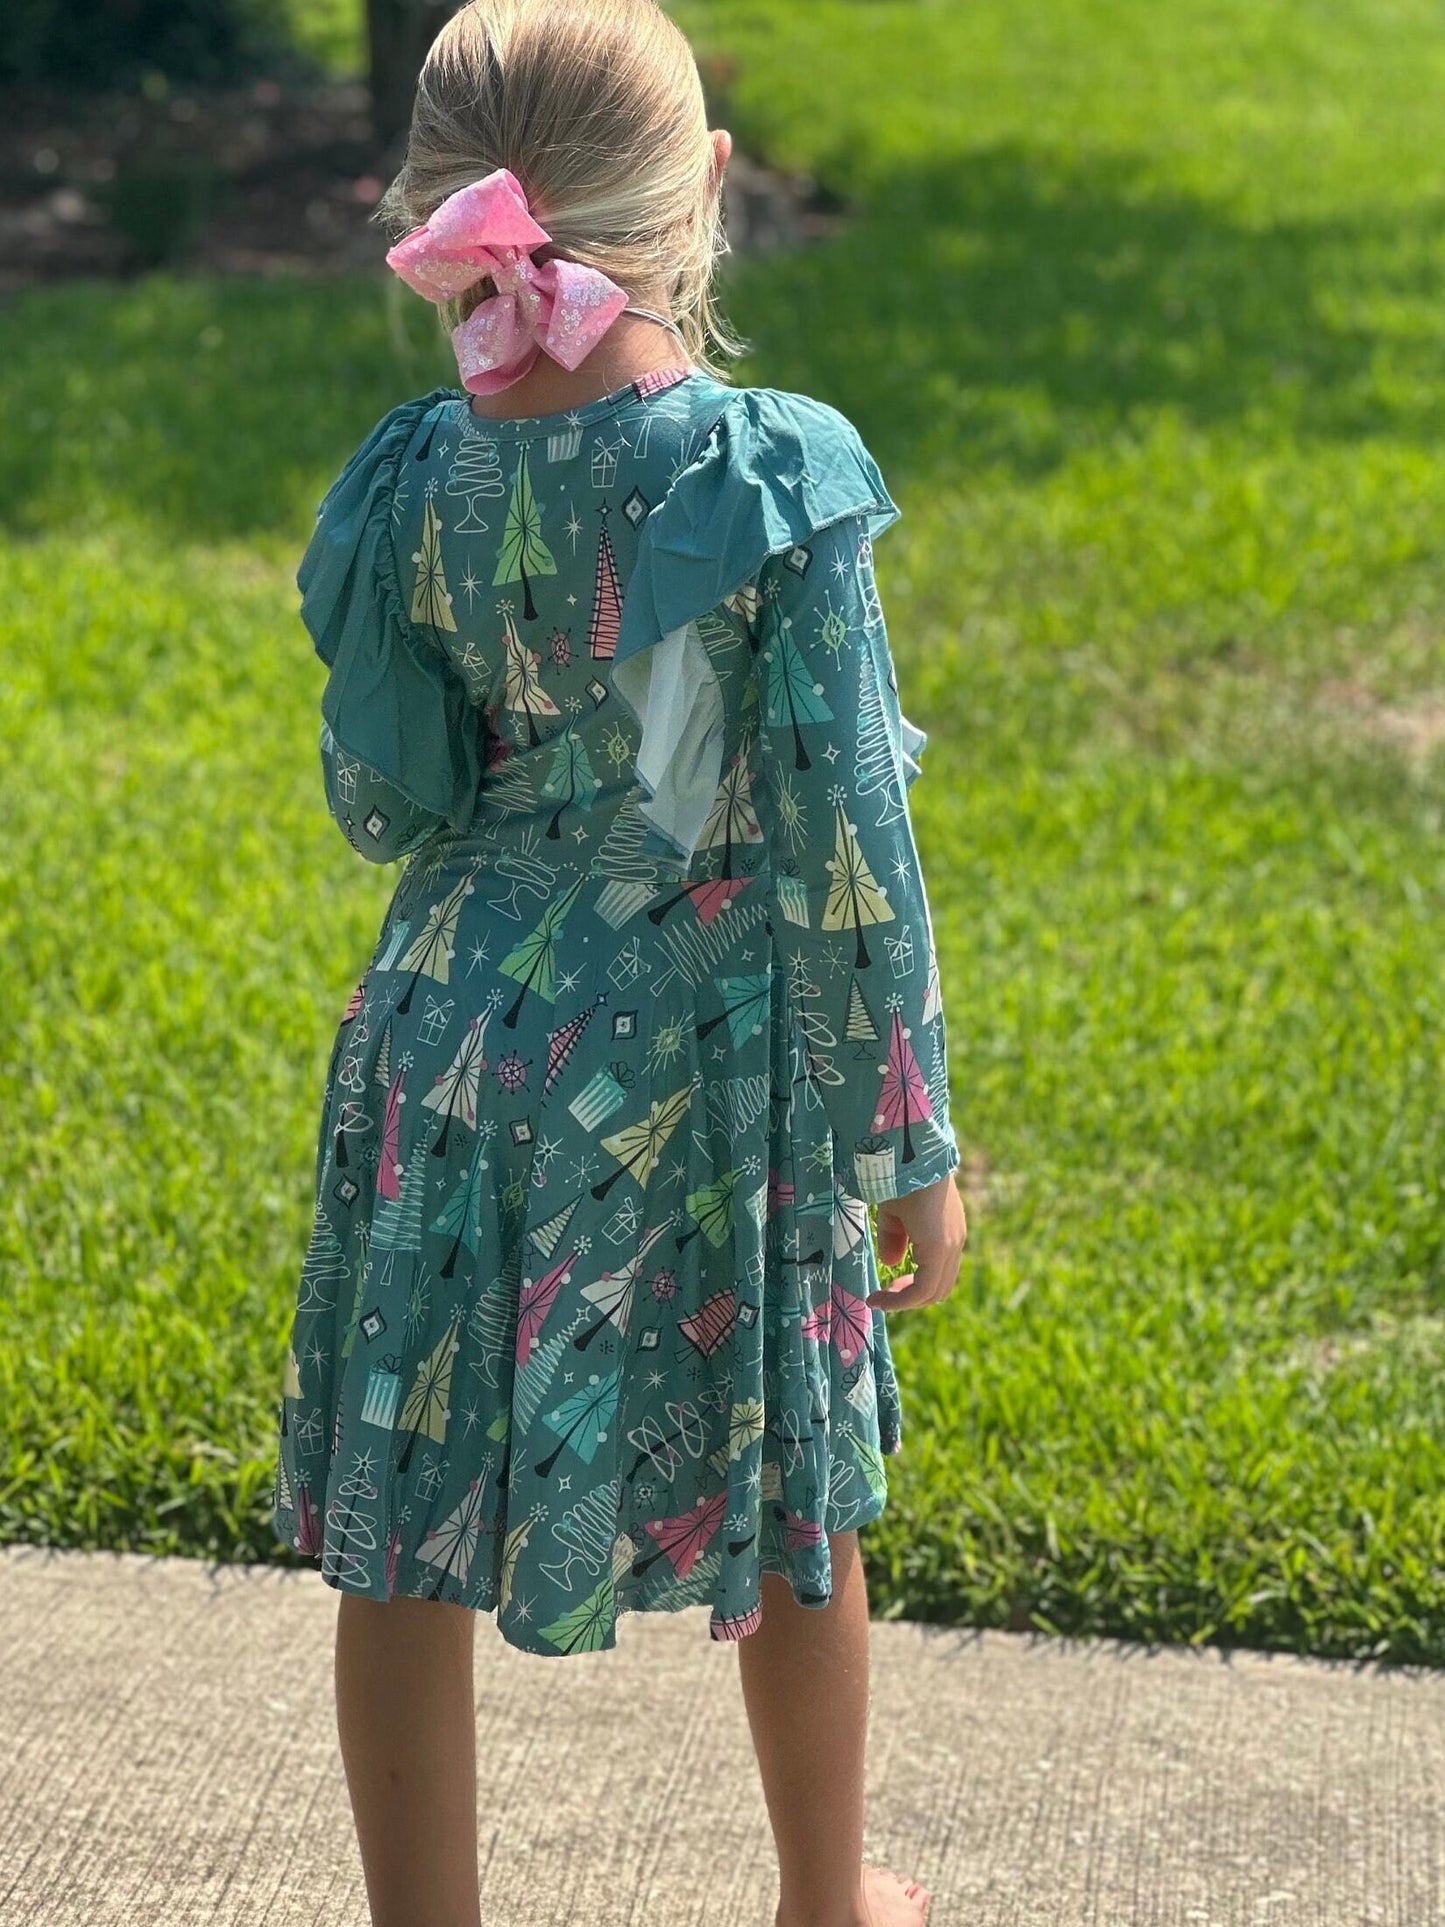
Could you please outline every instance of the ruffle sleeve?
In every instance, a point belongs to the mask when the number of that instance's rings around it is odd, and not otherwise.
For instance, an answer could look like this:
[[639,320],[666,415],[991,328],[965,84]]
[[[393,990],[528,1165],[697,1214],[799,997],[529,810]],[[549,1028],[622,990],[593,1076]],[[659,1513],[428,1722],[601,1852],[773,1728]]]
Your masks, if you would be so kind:
[[644,794],[643,815],[675,855],[688,862],[697,845],[722,777],[724,714],[721,686],[697,627],[698,619],[752,579],[770,556],[788,554],[819,531],[851,516],[863,516],[872,538],[900,517],[875,463],[852,424],[836,409],[808,397],[755,387],[730,393],[698,456],[683,469],[642,525],[635,563],[626,588],[612,672],[613,687],[642,727],[635,773]]
[[400,465],[414,435],[433,406],[454,392],[443,388],[387,414],[356,451],[321,503],[315,530],[297,572],[302,618],[329,673],[320,708],[339,748],[383,777],[408,801],[460,832],[471,823],[484,765],[484,724],[448,654],[425,626],[411,622],[399,577],[393,538],[393,507]]

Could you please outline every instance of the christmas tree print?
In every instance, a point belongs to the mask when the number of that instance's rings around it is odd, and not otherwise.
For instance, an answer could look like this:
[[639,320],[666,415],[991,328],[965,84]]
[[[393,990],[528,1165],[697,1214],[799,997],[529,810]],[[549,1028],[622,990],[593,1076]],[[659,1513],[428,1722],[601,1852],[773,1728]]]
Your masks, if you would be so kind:
[[402,959],[399,969],[413,973],[407,988],[397,1007],[398,1013],[404,1015],[409,1011],[417,979],[424,974],[442,985],[449,982],[449,966],[454,956],[457,924],[464,899],[473,893],[474,885],[470,873],[462,876],[448,894],[431,907],[422,929]]
[[685,1512],[668,1518],[648,1521],[645,1528],[656,1542],[656,1552],[637,1560],[632,1567],[633,1574],[640,1577],[656,1559],[665,1555],[670,1561],[679,1578],[686,1578],[696,1562],[721,1526],[727,1505],[727,1492],[723,1491],[711,1496],[704,1496]]
[[539,922],[501,962],[497,968],[520,984],[516,999],[503,1017],[503,1024],[515,1028],[525,995],[530,992],[549,1004],[555,1000],[555,948],[558,934],[569,911],[583,887],[583,879],[579,878],[549,903]]
[[607,507],[604,503],[601,510],[602,523],[597,554],[591,619],[589,627],[588,647],[593,660],[613,659],[620,629],[622,601],[615,558],[607,526]]
[[520,1366],[525,1366],[536,1349],[541,1331],[563,1285],[570,1280],[571,1269],[578,1255],[574,1249],[565,1258],[538,1277],[525,1277],[522,1281],[518,1307],[515,1362]]
[[548,772],[541,786],[540,794],[558,800],[558,807],[551,819],[546,833],[549,839],[560,839],[562,818],[567,808],[575,806],[586,807],[600,787],[583,743],[573,729],[567,729],[558,740]]
[[912,1161],[915,1155],[910,1129],[911,1123],[932,1117],[933,1112],[926,1086],[910,1044],[910,1031],[903,1023],[901,1011],[896,1009],[892,1014],[887,1058],[883,1068],[883,1079],[878,1106],[873,1119],[874,1128],[881,1130],[903,1128],[903,1164]]
[[615,1369],[604,1374],[591,1374],[585,1386],[562,1401],[558,1407],[542,1414],[543,1422],[559,1437],[558,1445],[534,1466],[537,1475],[545,1478],[551,1472],[564,1449],[569,1449],[585,1464],[591,1464],[601,1443],[607,1439],[609,1427],[617,1412],[620,1395],[620,1371]]
[[720,1248],[732,1230],[734,1219],[734,1192],[740,1173],[737,1169],[722,1174],[711,1183],[689,1194],[685,1201],[685,1208],[694,1221],[692,1229],[679,1235],[675,1243],[680,1252],[695,1235],[703,1234],[713,1246]]
[[922,1017],[923,1023],[930,1023],[943,1016],[940,976],[937,955],[930,943]]
[[516,1366],[512,1392],[512,1411],[517,1427],[522,1430],[530,1429],[538,1408],[554,1377],[562,1353],[568,1342],[565,1333],[556,1333],[539,1343],[524,1365]]
[[751,774],[741,752],[731,760],[698,841],[701,848],[712,849],[721,846],[723,853],[721,876],[731,877],[734,847],[740,844],[760,844],[763,840],[763,834],[751,798]]
[[441,1523],[426,1534],[416,1553],[417,1560],[438,1568],[437,1585],[430,1597],[440,1598],[443,1584],[449,1577],[464,1586],[479,1540],[486,1474],[485,1467],[482,1473],[470,1481],[466,1495]]
[[866,1047],[877,1040],[879,1034],[858,978],[855,974],[850,977],[845,1017],[844,1037],[856,1045],[855,1056],[865,1060],[869,1054]]
[[451,1122],[459,1116],[467,1129],[476,1130],[477,1100],[481,1072],[488,1067],[484,1049],[486,1032],[494,1008],[490,1005],[473,1016],[449,1067],[438,1075],[433,1088],[422,1099],[422,1105],[437,1112],[443,1119],[443,1127],[431,1149],[434,1155],[445,1155]]
[[814,679],[794,639],[790,617],[778,617],[775,601],[768,604],[764,625],[767,644],[762,653],[768,668],[766,719],[771,726],[790,726],[793,735],[795,768],[805,770],[812,766],[801,736],[801,725],[831,721],[834,715],[823,694],[823,685]]
[[540,513],[532,490],[528,467],[526,442],[520,448],[497,569],[493,579],[494,587],[520,581],[524,599],[523,613],[526,620],[536,620],[537,613],[532,594],[532,576],[556,574],[556,563],[543,539]]
[[581,1201],[580,1193],[542,1223],[532,1228],[528,1234],[532,1242],[544,1257],[551,1257],[565,1232]]
[[540,1634],[561,1652],[571,1653],[605,1649],[608,1634],[615,1621],[615,1595],[613,1578],[607,1574],[591,1595],[579,1605],[538,1629]]
[[373,1478],[370,1453],[357,1454],[352,1469],[338,1480],[333,1499],[327,1508],[325,1542],[322,1559],[322,1573],[334,1583],[355,1580],[364,1574],[366,1562],[363,1555],[376,1549],[377,1515],[368,1508],[380,1495]]
[[883,693],[872,648],[865,646],[860,652],[858,732],[856,750],[856,781],[859,798],[876,798],[876,827],[883,828],[899,821],[906,813],[903,778],[885,712]]
[[402,1165],[400,1157],[401,1107],[405,1100],[405,1083],[408,1067],[404,1063],[399,1068],[387,1094],[384,1109],[381,1156],[376,1179],[377,1195],[384,1200],[397,1200],[401,1194]]
[[400,1196],[396,1200],[386,1199],[378,1206],[372,1219],[372,1249],[395,1252],[419,1252],[422,1247],[423,1194],[426,1182],[426,1170],[420,1158],[413,1158],[404,1172]]
[[592,1195],[602,1199],[624,1173],[630,1173],[644,1189],[670,1136],[691,1108],[692,1088],[688,1084],[668,1098],[652,1102],[645,1120],[599,1141],[618,1161],[619,1169],[610,1178],[593,1187]]
[[552,1090],[578,1047],[597,1009],[604,1001],[604,994],[599,994],[592,1005],[581,1011],[549,1034],[547,1066],[542,1089],[544,1095]]
[[647,1255],[667,1229],[664,1223],[644,1230],[637,1251],[621,1267],[605,1272],[596,1280],[582,1287],[579,1295],[599,1310],[601,1316],[575,1336],[573,1343],[580,1350],[585,1350],[601,1330],[612,1328],[622,1335],[626,1333],[637,1282]]
[[872,1311],[865,1300],[836,1279],[832,1286],[829,1307],[830,1337],[845,1365],[852,1365],[867,1347],[871,1330]]
[[770,972],[717,980],[716,986],[722,998],[723,1007],[720,1013],[697,1024],[697,1036],[701,1041],[726,1021],[734,1046],[741,1046],[749,1036],[759,1034],[768,1016],[771,1002],[772,980]]
[[447,589],[440,546],[440,524],[433,501],[428,497],[424,506],[421,547],[412,557],[418,568],[411,609],[411,620],[455,633],[457,627],[452,611],[452,598]]
[[311,1312],[332,1310],[336,1305],[340,1286],[350,1275],[350,1264],[323,1205],[318,1200],[314,1209],[313,1227],[302,1269],[299,1297],[300,1310]]
[[538,717],[556,717],[561,712],[541,685],[538,654],[525,646],[509,609],[505,614],[505,658],[503,706],[524,718],[528,744],[534,746],[541,740],[535,723]]
[[893,911],[888,907],[886,889],[876,883],[858,840],[855,826],[847,818],[842,790],[835,792],[836,827],[834,856],[826,864],[832,879],[821,921],[822,929],[835,930],[852,927],[856,936],[856,967],[865,969],[871,962],[862,934],[864,927],[893,919]]
[[425,1436],[440,1445],[445,1439],[450,1414],[449,1402],[454,1359],[461,1345],[457,1335],[458,1321],[454,1318],[428,1357],[420,1362],[398,1421],[398,1430],[410,1431],[411,1436],[398,1463],[398,1470],[405,1472],[418,1436]]
[[441,1269],[442,1278],[453,1277],[463,1246],[475,1256],[480,1248],[481,1217],[484,1201],[483,1174],[489,1167],[485,1153],[486,1139],[479,1134],[465,1172],[450,1194],[441,1212],[430,1226],[431,1231],[453,1234],[453,1242]]
[[494,441],[464,433],[453,460],[446,486],[446,495],[466,500],[464,518],[455,524],[454,533],[462,535],[487,533],[489,524],[481,518],[479,507],[481,501],[502,496],[506,491],[499,459],[499,447]]
[[536,1517],[529,1515],[510,1527],[505,1537],[501,1566],[498,1603],[501,1611],[505,1612],[511,1601],[516,1568],[520,1554],[525,1547],[536,1524]]

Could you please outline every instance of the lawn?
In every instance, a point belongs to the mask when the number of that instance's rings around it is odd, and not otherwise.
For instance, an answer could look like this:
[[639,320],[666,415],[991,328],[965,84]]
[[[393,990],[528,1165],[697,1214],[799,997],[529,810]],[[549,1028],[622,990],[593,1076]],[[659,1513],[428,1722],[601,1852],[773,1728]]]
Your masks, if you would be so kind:
[[[1445,1662],[1445,1290],[1440,1158],[1445,677],[1440,648],[1445,510],[1445,173],[1438,138],[1445,32],[1427,0],[1229,0],[1192,12],[1139,0],[710,2],[681,12],[727,69],[717,108],[750,149],[810,170],[850,201],[850,229],[811,251],[733,265],[730,307],[755,347],[739,378],[819,393],[856,419],[906,513],[877,556],[906,709],[931,735],[913,798],[942,955],[954,1098],[972,1205],[972,1256],[947,1308],[894,1318],[906,1428],[887,1514],[864,1534],[875,1610],[940,1620]],[[164,279],[25,296],[0,313],[0,939],[7,962],[0,1040],[9,1127],[1,1141],[0,1538],[265,1558],[277,1378],[309,1219],[315,1116],[327,1048],[395,877],[356,860],[323,813],[315,740],[321,671],[295,618],[291,573],[320,489],[376,414],[446,373],[420,318],[377,282],[298,286]]]

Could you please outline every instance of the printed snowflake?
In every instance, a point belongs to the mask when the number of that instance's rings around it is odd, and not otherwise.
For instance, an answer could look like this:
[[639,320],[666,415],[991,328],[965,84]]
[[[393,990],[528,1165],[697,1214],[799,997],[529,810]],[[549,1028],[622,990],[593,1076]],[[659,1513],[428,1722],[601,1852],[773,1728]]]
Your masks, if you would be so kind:
[[654,1032],[650,1041],[647,1059],[648,1069],[659,1069],[681,1055],[684,1047],[685,1024],[680,1020],[660,1025]]
[[618,771],[632,760],[634,751],[631,737],[620,722],[614,722],[603,740],[602,749]]
[[494,1068],[499,1086],[510,1095],[527,1087],[526,1071],[529,1060],[523,1061],[517,1052],[512,1051],[500,1058]]
[[822,621],[819,632],[819,640],[836,658],[840,655],[848,635],[848,626],[841,613],[830,608]]
[[429,1304],[429,1294],[427,1280],[421,1275],[414,1282],[407,1301],[404,1318],[405,1329],[409,1338],[415,1338],[425,1325]]

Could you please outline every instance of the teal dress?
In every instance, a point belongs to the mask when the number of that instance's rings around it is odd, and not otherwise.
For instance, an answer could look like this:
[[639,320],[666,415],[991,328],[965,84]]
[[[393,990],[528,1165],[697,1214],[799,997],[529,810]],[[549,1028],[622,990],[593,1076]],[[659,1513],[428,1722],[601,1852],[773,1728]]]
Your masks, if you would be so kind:
[[382,1601],[400,1593],[490,1610],[513,1647],[552,1656],[614,1646],[619,1613],[707,1604],[714,1638],[741,1638],[760,1623],[762,1571],[784,1574],[801,1604],[825,1606],[832,1590],[827,1536],[881,1512],[900,1414],[866,1206],[935,1181],[956,1167],[937,964],[906,798],[925,738],[902,716],[871,562],[871,540],[899,514],[853,427],[822,403],[680,370],[649,377],[564,416],[489,422],[452,389],[400,405],[377,425],[326,496],[299,574],[303,619],[328,670],[320,750],[328,806],[352,846],[373,863],[405,858],[372,954],[340,1019],[325,1078],[309,1236],[280,1398],[273,1527],[336,1588]]

